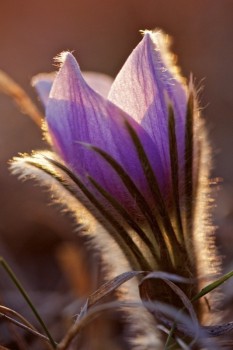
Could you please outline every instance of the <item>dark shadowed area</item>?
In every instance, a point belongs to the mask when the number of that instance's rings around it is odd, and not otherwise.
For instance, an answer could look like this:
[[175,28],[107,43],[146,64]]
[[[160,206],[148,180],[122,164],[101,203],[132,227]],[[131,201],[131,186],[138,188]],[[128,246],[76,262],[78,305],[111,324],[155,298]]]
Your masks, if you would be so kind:
[[[224,260],[224,265],[228,270],[233,263],[233,163],[232,159],[233,139],[233,48],[232,44],[233,32],[233,2],[229,0],[216,1],[210,0],[171,1],[165,0],[100,0],[71,1],[53,0],[43,0],[37,1],[26,0],[22,1],[0,1],[0,67],[22,86],[37,104],[43,114],[43,109],[30,83],[31,77],[37,73],[54,71],[53,58],[63,50],[72,50],[83,70],[96,71],[115,76],[131,51],[142,38],[138,30],[160,28],[173,37],[172,49],[178,56],[178,63],[187,79],[192,71],[197,86],[201,88],[200,99],[214,152],[214,167],[212,175],[223,179],[217,196],[217,207],[214,212],[214,224],[218,225],[217,238]],[[7,96],[0,95],[0,252],[11,265],[25,286],[34,295],[34,299],[40,300],[40,293],[44,292],[48,299],[41,307],[42,314],[52,314],[50,300],[55,300],[57,310],[62,308],[57,291],[70,290],[67,300],[72,300],[72,294],[85,295],[93,289],[91,274],[85,273],[85,269],[92,263],[86,256],[82,248],[82,241],[74,231],[74,225],[68,213],[62,214],[59,208],[51,204],[51,194],[31,181],[23,183],[9,173],[7,161],[17,154],[50,147],[42,139],[42,134],[38,127],[27,117],[22,114]],[[6,295],[0,292],[3,304],[18,305],[18,311],[22,310],[24,304],[3,270],[0,270],[0,288],[6,287],[13,291]],[[9,336],[6,330],[0,342]],[[78,275],[71,269],[77,267]],[[55,333],[60,337],[59,330],[54,329]],[[229,292],[233,285],[229,281]]]

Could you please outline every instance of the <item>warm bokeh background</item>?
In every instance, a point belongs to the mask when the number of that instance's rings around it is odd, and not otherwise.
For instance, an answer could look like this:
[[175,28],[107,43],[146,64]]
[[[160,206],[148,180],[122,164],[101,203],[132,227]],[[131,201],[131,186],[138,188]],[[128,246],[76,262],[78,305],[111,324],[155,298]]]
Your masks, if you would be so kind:
[[[203,111],[208,127],[211,141],[215,150],[213,176],[219,176],[224,179],[218,198],[218,208],[215,215],[215,223],[219,225],[217,233],[222,252],[227,256],[226,263],[231,262],[233,255],[233,164],[232,158],[233,142],[233,47],[232,43],[233,33],[233,2],[229,0],[174,0],[73,0],[7,1],[1,0],[0,5],[0,69],[4,70],[23,86],[31,97],[36,101],[37,97],[30,85],[30,78],[37,73],[53,71],[53,57],[63,50],[73,50],[83,70],[89,70],[102,72],[115,76],[129,54],[141,38],[140,29],[161,28],[174,38],[173,50],[179,57],[179,63],[186,78],[192,71],[198,85],[204,87],[201,97]],[[31,120],[23,116],[6,96],[0,95],[0,241],[0,254],[4,253],[9,261],[18,265],[19,273],[25,282],[35,289],[39,288],[52,289],[59,283],[59,273],[53,273],[59,270],[55,253],[61,242],[76,239],[72,232],[72,225],[67,215],[62,216],[55,207],[49,205],[49,195],[42,189],[34,186],[33,182],[22,183],[8,173],[7,161],[19,152],[29,152],[33,149],[39,149],[48,147],[41,141],[41,133]],[[44,262],[51,276],[47,281],[44,277]]]

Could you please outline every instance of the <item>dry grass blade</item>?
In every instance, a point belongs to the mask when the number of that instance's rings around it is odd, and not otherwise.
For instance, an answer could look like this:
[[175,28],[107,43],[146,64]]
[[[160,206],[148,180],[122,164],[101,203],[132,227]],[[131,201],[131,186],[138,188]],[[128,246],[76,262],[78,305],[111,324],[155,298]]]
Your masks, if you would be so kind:
[[124,273],[105,283],[88,298],[88,307],[90,307],[94,305],[115,290],[121,285],[131,279],[135,277],[147,274],[149,272],[143,271],[130,271]]
[[[188,327],[188,323],[181,323],[176,321],[182,317],[182,311],[185,309],[176,310],[175,312],[171,313],[174,319],[173,320],[161,317],[161,314],[158,313],[158,309],[151,309],[151,304],[146,301],[144,305],[148,304],[151,311],[155,311],[156,318],[168,327],[173,327],[175,321],[175,326],[178,331],[184,334],[193,338],[193,340],[190,346],[193,346],[194,343],[198,342],[198,337],[201,331],[203,339],[204,334],[206,338],[219,337],[233,331],[233,322],[229,322],[225,324],[214,325],[210,326],[200,326],[197,319],[196,314],[193,308],[192,304],[192,300],[190,301],[180,288],[176,286],[173,282],[190,283],[189,280],[179,276],[158,271],[150,273],[142,279],[141,284],[142,286],[144,281],[153,278],[160,278],[172,288],[175,293],[179,296],[183,303],[186,309],[188,310],[191,317],[189,324],[191,321],[192,326]],[[218,280],[206,287],[193,299],[196,300],[209,292],[223,283],[232,276],[232,271],[222,277]],[[166,315],[166,311],[164,314]]]
[[[174,322],[176,319],[176,328],[178,332],[180,338],[180,335],[187,336],[193,338],[201,349],[216,350],[220,350],[216,343],[212,341],[205,329],[206,328],[199,325],[197,331],[194,327],[192,320],[186,314],[179,312],[179,310],[170,305],[158,302],[144,302],[145,306],[155,315],[157,320],[161,322],[165,327],[169,329],[173,327]],[[192,344],[189,348],[191,349]],[[174,337],[177,335],[175,333]]]
[[[190,283],[190,280],[184,278],[177,275],[167,273],[163,272],[152,272],[142,279],[140,286],[141,295],[146,296],[146,291],[143,287],[143,285],[147,280],[152,279],[160,279],[169,286],[182,302],[184,306],[188,311],[191,317],[192,325],[193,323],[194,332],[195,336],[194,337],[193,344],[194,342],[195,344],[198,333],[199,326],[197,317],[192,304],[191,302],[183,291],[174,283],[172,281],[176,282],[185,283]],[[168,338],[167,343],[165,347],[167,350],[167,346],[169,343],[170,339],[173,335],[176,325],[176,319],[174,319],[172,328]],[[182,308],[177,312],[177,316],[185,310]]]
[[190,284],[193,281],[189,279],[172,273],[169,273],[161,271],[155,271],[150,273],[147,276],[142,279],[141,284],[146,280],[149,279],[154,279],[152,278],[159,279],[165,279],[169,280],[173,282],[182,283]]
[[17,83],[4,72],[0,70],[0,91],[5,94],[11,97],[15,102],[23,113],[27,115],[40,127],[41,127],[43,119],[44,119],[43,116],[27,94]]
[[226,334],[232,332],[233,328],[233,322],[229,322],[225,324],[224,324],[209,326],[204,326],[203,328],[210,337],[218,337]]
[[142,279],[139,285],[140,294],[142,298],[142,299],[149,300],[150,300],[150,297],[148,295],[146,286],[144,286],[145,282],[151,279],[159,279],[164,280],[162,281],[169,280],[175,282],[188,284],[192,282],[191,280],[181,276],[174,274],[161,271],[157,271],[149,273],[146,277],[145,277]]
[[[40,338],[44,341],[46,341],[46,343],[48,347],[48,349],[53,349],[53,348],[50,344],[50,339],[42,334],[35,330],[36,329],[27,322],[23,323],[22,323],[16,320],[2,312],[0,312],[0,318],[4,319],[23,329],[29,333],[30,333]],[[20,315],[16,313],[19,318],[24,320],[23,317],[19,317]],[[13,311],[12,309],[11,311]],[[9,312],[9,309],[8,310]]]
[[[74,339],[84,327],[102,312],[105,310],[109,310],[111,308],[116,307],[116,302],[111,302],[113,303],[107,303],[102,305],[98,305],[94,307],[87,312],[85,312],[84,317],[83,317],[76,322],[67,332],[64,337],[58,345],[56,350],[66,350]],[[121,303],[117,303],[119,307],[119,305]]]
[[35,327],[30,323],[21,315],[15,311],[9,308],[2,305],[0,305],[0,311],[1,315],[4,314],[9,314],[15,317],[16,317],[24,324],[28,327],[36,331]]
[[144,307],[141,302],[125,302],[113,301],[115,302],[110,302],[99,305],[92,306],[94,307],[90,309],[89,309],[82,319],[78,320],[68,331],[65,336],[62,340],[57,346],[57,350],[66,350],[74,339],[79,333],[83,328],[91,322],[102,313],[105,311],[107,311],[122,308],[137,308],[139,307],[144,308]]
[[[97,290],[92,294],[89,297],[87,301],[83,307],[76,322],[70,329],[67,333],[64,338],[58,346],[58,350],[65,350],[69,345],[73,339],[79,332],[87,323],[92,321],[94,317],[97,317],[99,313],[105,310],[109,310],[110,308],[114,308],[122,306],[128,306],[128,304],[117,302],[108,303],[96,306],[101,300],[119,287],[124,283],[135,277],[144,275],[149,272],[143,271],[130,271],[124,273],[105,283]],[[142,306],[142,303],[136,303],[137,307]],[[135,306],[135,303],[132,305]]]
[[[196,343],[199,332],[199,325],[196,313],[195,312],[193,306],[191,302],[182,290],[172,282],[164,279],[164,282],[168,284],[168,285],[179,297],[187,310],[188,310],[189,314],[190,314],[193,325],[194,331],[194,338],[192,342],[192,346],[193,345]],[[173,330],[175,330],[176,325],[176,321],[175,319],[173,328],[171,332],[173,332]],[[179,314],[183,312],[183,309],[182,309],[177,313]]]
[[[186,350],[190,350],[190,348],[188,344],[187,344],[180,338],[175,335],[174,334],[174,338],[178,344],[181,348],[181,349]],[[170,333],[170,329],[169,329],[162,325],[158,325],[157,327],[163,332],[167,335],[171,334]]]
[[42,328],[50,341],[51,344],[54,349],[56,348],[56,343],[52,337],[46,325],[37,309],[34,305],[26,291],[12,270],[9,265],[1,255],[0,258],[0,263],[3,268],[10,278],[24,299]]
[[197,319],[196,314],[190,301],[185,294],[174,282],[190,284],[190,280],[180,276],[174,274],[158,271],[159,272],[154,272],[150,273],[145,277],[144,277],[140,283],[140,288],[143,288],[143,284],[146,280],[153,279],[160,279],[162,280],[175,292],[189,312],[193,323],[198,323]]
[[[147,301],[143,302],[143,306],[140,302],[111,302],[99,305],[94,305],[93,308],[89,309],[82,319],[81,319],[70,328],[63,339],[57,346],[57,350],[66,350],[74,339],[79,334],[81,330],[91,322],[93,322],[102,312],[119,308],[140,308],[144,306],[149,310],[156,316],[157,320],[161,322],[165,328],[169,329],[173,326],[174,320],[178,321],[176,322],[178,332],[182,336],[187,336],[193,338],[197,336],[192,320],[186,315],[181,313],[175,308],[169,305],[164,304],[159,302],[153,302]],[[202,348],[210,350],[219,350],[217,344],[208,337],[209,335],[205,328],[200,326],[198,329],[198,336],[196,339],[198,345]],[[179,335],[177,341],[180,346],[180,337]],[[185,344],[181,339],[182,344],[185,349]],[[177,337],[176,333],[173,337]],[[191,349],[190,345],[187,349]],[[161,328],[160,324],[158,327]]]
[[135,277],[147,274],[149,272],[143,271],[129,271],[117,276],[113,279],[109,281],[108,281],[102,285],[94,292],[89,296],[78,317],[78,321],[79,320],[83,317],[84,317],[88,310],[96,304],[98,303],[104,298],[114,291],[124,283]]

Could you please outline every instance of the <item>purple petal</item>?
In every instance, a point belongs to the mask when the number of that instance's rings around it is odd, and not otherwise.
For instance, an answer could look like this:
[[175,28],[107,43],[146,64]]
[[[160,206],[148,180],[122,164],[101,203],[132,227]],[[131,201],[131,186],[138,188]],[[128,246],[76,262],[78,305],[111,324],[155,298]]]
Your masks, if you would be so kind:
[[113,78],[105,74],[96,72],[92,72],[86,71],[87,72],[82,72],[82,74],[85,80],[90,87],[104,97],[107,98],[109,92],[112,84],[113,82]]
[[[85,80],[94,90],[102,95],[102,96],[107,97],[108,94],[112,84],[113,80],[110,76],[107,75],[102,73],[92,72],[83,72],[83,76]],[[32,85],[36,90],[42,103],[43,103],[44,107],[46,107],[51,89],[55,78],[55,73],[43,73],[37,75],[33,77],[32,81]]]
[[159,182],[162,187],[164,175],[161,170],[162,166],[160,158],[156,149],[151,139],[144,129],[129,116],[115,105],[108,101],[93,90],[88,86],[82,76],[77,63],[73,56],[69,53],[63,54],[63,63],[59,72],[55,79],[50,95],[46,111],[47,122],[53,139],[54,146],[68,165],[78,174],[84,178],[87,173],[91,175],[109,191],[122,200],[127,199],[127,193],[119,178],[108,164],[97,154],[93,151],[86,149],[80,142],[90,143],[108,152],[113,158],[119,162],[133,179],[142,191],[146,191],[147,185],[133,144],[125,127],[125,120],[127,120],[137,132],[150,159],[153,157],[153,163],[156,164],[156,170],[159,171]]
[[168,97],[171,101],[175,111],[176,125],[176,129],[178,144],[179,159],[183,164],[184,142],[184,122],[187,99],[185,86],[180,82],[177,74],[174,73],[174,69],[169,62],[169,55],[165,51],[165,38],[163,34],[159,32],[152,33],[147,31],[142,40],[129,57],[116,78],[113,84],[108,97],[111,101],[133,117],[136,121],[142,125],[152,138],[161,156],[164,168],[167,175],[170,171],[170,164],[168,130],[167,103]]
[[35,87],[36,90],[39,96],[39,98],[44,106],[45,108],[48,102],[48,99],[55,76],[55,74],[53,73],[43,73],[35,76],[32,80],[32,86]]

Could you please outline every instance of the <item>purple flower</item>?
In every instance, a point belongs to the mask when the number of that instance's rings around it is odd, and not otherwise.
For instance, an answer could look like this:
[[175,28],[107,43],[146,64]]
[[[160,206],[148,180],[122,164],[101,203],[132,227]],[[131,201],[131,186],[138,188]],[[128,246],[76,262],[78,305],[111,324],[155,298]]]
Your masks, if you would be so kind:
[[[79,216],[83,216],[86,231],[93,239],[111,268],[118,268],[118,263],[122,258],[112,260],[113,253],[108,235],[115,240],[133,269],[148,271],[155,269],[168,272],[176,273],[185,278],[192,278],[193,285],[183,285],[182,289],[191,301],[204,281],[199,282],[199,274],[212,274],[218,264],[213,247],[208,226],[209,214],[209,175],[210,155],[205,129],[197,108],[195,93],[191,86],[189,89],[179,75],[171,56],[166,50],[166,37],[160,32],[152,32],[146,31],[142,40],[129,57],[112,84],[102,76],[100,80],[92,82],[88,76],[92,89],[82,75],[78,65],[71,53],[63,53],[60,57],[60,69],[56,76],[39,76],[33,81],[46,108],[46,120],[53,147],[65,164],[57,162],[57,156],[52,153],[37,152],[23,158],[15,158],[12,167],[13,171],[42,178],[45,183],[55,182],[55,191],[59,193],[66,205]],[[175,293],[165,290],[163,284],[154,288],[149,284],[149,288],[141,289],[140,294],[145,299],[168,301],[173,299]],[[179,294],[177,294],[173,304],[180,308]],[[98,221],[105,230],[96,231],[95,226]],[[111,88],[106,96],[109,84]],[[198,313],[202,309],[197,305]]]
[[[37,79],[35,85],[42,99],[46,105],[46,119],[54,148],[72,171],[78,175],[86,183],[91,186],[87,179],[87,174],[91,177],[128,209],[135,210],[135,201],[112,166],[99,154],[86,146],[87,143],[95,146],[109,154],[127,173],[150,205],[154,205],[151,190],[143,170],[142,163],[126,124],[134,131],[141,143],[153,170],[160,190],[166,200],[171,197],[171,171],[169,141],[168,114],[168,101],[172,104],[175,116],[178,157],[181,168],[184,163],[185,143],[185,118],[187,102],[187,95],[186,88],[174,68],[169,62],[170,56],[166,53],[164,45],[164,36],[159,32],[153,32],[146,31],[142,40],[129,57],[113,83],[107,98],[100,95],[87,84],[82,75],[75,59],[71,53],[62,53],[61,58],[61,67],[53,83],[51,79]],[[182,182],[182,169],[179,176]]]

